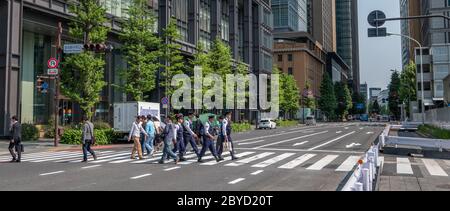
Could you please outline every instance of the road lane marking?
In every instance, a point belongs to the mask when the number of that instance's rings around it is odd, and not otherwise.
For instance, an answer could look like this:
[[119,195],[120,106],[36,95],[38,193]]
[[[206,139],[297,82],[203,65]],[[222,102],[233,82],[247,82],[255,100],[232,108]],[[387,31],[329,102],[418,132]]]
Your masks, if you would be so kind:
[[305,141],[303,142],[294,144],[293,146],[295,147],[296,146],[300,146],[305,144],[309,142],[310,141]]
[[254,176],[259,174],[265,171],[261,170],[257,170],[259,171],[256,171],[250,174],[253,175],[254,175]]
[[292,169],[302,164],[312,158],[316,156],[316,154],[305,154],[277,168],[284,169]]
[[252,149],[257,149],[269,146],[271,146],[283,143],[290,142],[296,140],[302,139],[313,136],[322,134],[327,133],[329,132],[327,131],[324,131],[316,133],[303,136],[290,139],[282,141],[275,142],[273,143],[260,146],[254,148]]
[[165,171],[170,171],[175,170],[180,168],[182,167],[177,166],[175,167],[173,167],[169,168],[163,170]]
[[259,154],[245,159],[239,160],[235,162],[224,165],[226,166],[240,166],[262,158],[275,154],[276,153],[270,152],[266,152]]
[[69,158],[80,157],[80,153],[66,153],[68,154],[52,155],[51,155],[39,158],[26,158],[21,160],[23,161],[27,161],[36,163],[48,161],[58,160],[65,159]]
[[248,148],[234,148],[237,150],[245,150],[254,151],[252,150],[259,151],[279,151],[298,152],[302,152],[315,153],[313,152],[320,153],[330,153],[337,154],[335,153],[342,154],[363,154],[367,152],[361,151],[348,151],[330,150],[313,150],[303,149],[299,149],[287,148],[289,149],[283,148],[262,148],[258,149]]
[[365,134],[369,135],[374,134],[374,132],[368,132]]
[[[264,136],[257,137],[253,138],[245,139],[237,141],[235,142],[238,143],[249,141],[260,139],[264,139],[272,137],[280,136],[289,134],[300,133],[309,130],[314,129],[321,126],[316,126],[316,127],[300,129],[296,131],[288,132],[281,134],[276,134]],[[320,129],[328,128],[331,126],[324,126],[326,127],[321,127]]]
[[296,154],[294,153],[285,153],[275,157],[262,162],[254,165],[251,167],[260,168],[264,168],[271,165],[281,161],[294,155]]
[[309,170],[317,170],[315,171],[321,170],[326,166],[328,165],[338,157],[338,155],[327,155],[327,156],[318,161],[314,164],[306,169]]
[[346,145],[346,147],[347,149],[352,148],[356,146],[361,146],[361,144],[357,143],[351,143],[353,144]]
[[[236,157],[240,157],[240,158],[244,157],[248,155],[254,154],[256,152],[242,152],[244,153],[236,154]],[[210,166],[220,164],[214,160],[212,161],[206,162],[199,165],[203,165]],[[223,158],[225,159],[230,157],[232,156],[228,155]]]
[[447,177],[448,175],[439,165],[435,160],[427,159],[422,159],[422,161],[425,165],[426,168],[430,174],[430,175],[435,176],[443,176]]
[[243,143],[239,143],[238,145],[249,145],[262,142],[266,141],[264,140],[258,140],[260,141],[247,142]]
[[[66,159],[60,160],[56,160],[52,162],[61,163],[65,163],[70,162],[72,163],[81,161],[83,157],[82,153],[79,157]],[[97,155],[98,157],[102,157],[108,155],[116,154],[119,152],[109,151],[106,153],[98,153]],[[88,161],[93,161],[93,158],[89,158]]]
[[234,180],[228,183],[229,184],[236,184],[240,182],[245,180],[245,178],[241,178]]
[[338,134],[342,133],[342,131],[337,131],[336,134]]
[[350,128],[348,127],[346,127],[343,129],[347,130]]
[[82,167],[82,169],[89,169],[99,167],[102,165],[94,165],[90,166]]
[[146,177],[153,175],[151,174],[145,174],[141,175],[129,178],[132,180],[134,180]]
[[40,176],[45,176],[58,174],[66,172],[64,171],[58,171],[54,172],[44,173],[40,174]]
[[356,132],[354,131],[352,132],[351,132],[339,137],[325,143],[319,145],[312,148],[308,149],[310,151],[315,150],[319,148],[334,142],[339,140],[350,135],[354,134]]
[[341,166],[340,166],[335,170],[338,172],[347,172],[351,171],[361,157],[359,156],[350,156],[343,162]]
[[117,160],[122,159],[128,158],[130,161],[132,159],[129,159],[130,157],[130,153],[129,153],[122,155],[118,155],[114,157],[106,158],[104,157],[99,159],[95,161],[92,161],[92,163],[103,163]]
[[413,174],[413,170],[412,169],[411,164],[408,158],[397,158],[397,174],[407,174],[411,175]]

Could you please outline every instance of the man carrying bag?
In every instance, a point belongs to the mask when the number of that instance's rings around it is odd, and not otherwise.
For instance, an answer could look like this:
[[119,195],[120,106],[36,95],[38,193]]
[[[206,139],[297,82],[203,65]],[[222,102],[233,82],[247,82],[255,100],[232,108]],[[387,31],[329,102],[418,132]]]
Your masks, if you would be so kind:
[[[21,143],[22,139],[21,138],[21,125],[18,121],[18,120],[17,116],[13,116],[11,119],[11,128],[10,132],[11,134],[11,138],[10,143],[8,148],[12,158],[11,162],[21,162],[21,156],[23,149],[23,147]],[[14,149],[17,153],[17,156],[14,151]]]

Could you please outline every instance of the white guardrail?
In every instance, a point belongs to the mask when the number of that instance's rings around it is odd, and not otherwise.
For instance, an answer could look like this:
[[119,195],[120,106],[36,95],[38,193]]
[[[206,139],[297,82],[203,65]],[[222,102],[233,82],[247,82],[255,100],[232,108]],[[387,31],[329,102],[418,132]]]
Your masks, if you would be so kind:
[[387,126],[381,135],[380,135],[378,144],[371,147],[362,157],[358,162],[358,164],[356,168],[353,172],[348,180],[341,190],[342,191],[373,191],[377,177],[377,175],[383,164],[383,161],[379,159],[379,151],[384,144],[385,139],[388,135],[390,130],[390,126]]

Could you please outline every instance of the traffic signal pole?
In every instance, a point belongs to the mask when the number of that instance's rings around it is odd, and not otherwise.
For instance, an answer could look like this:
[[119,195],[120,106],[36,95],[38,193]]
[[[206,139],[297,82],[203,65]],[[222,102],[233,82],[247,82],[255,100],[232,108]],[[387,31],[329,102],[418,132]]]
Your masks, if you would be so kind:
[[[55,128],[54,127],[55,133],[54,142],[54,146],[57,147],[59,143],[59,132],[58,128],[59,112],[59,103],[60,87],[59,77],[60,72],[55,77],[55,96],[54,98],[55,102],[54,113],[55,121],[54,119],[55,125],[54,124]],[[56,43],[56,50],[57,48],[56,55],[56,59],[61,62],[62,54],[62,47],[61,43],[62,29],[62,23],[58,22],[57,36]],[[62,68],[57,68],[60,69]]]

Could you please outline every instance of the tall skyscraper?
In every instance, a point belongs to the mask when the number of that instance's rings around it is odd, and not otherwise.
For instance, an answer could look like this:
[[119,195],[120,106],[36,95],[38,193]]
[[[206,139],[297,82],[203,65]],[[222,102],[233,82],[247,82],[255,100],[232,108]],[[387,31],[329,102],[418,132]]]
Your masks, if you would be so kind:
[[336,52],[336,42],[335,9],[335,0],[310,0],[311,7],[309,12],[311,12],[312,16],[312,21],[310,25],[313,37],[320,42],[323,46],[326,52]]
[[303,31],[303,32],[307,31],[307,0],[272,0],[272,8],[274,19],[274,32],[298,31]]
[[350,70],[348,74],[349,80],[349,86],[351,86],[355,92],[358,92],[360,83],[359,58],[358,18],[358,11],[357,0],[336,0],[336,37],[337,53],[345,62],[349,66]]
[[[401,33],[404,35],[409,36],[421,42],[422,38],[421,29],[421,25],[419,20],[401,20]],[[421,15],[421,0],[400,0],[400,11],[401,17],[416,16]],[[403,37],[402,40],[402,62],[403,66],[408,65],[410,61],[415,61],[414,56],[415,56],[414,49],[418,47],[415,42],[407,38]]]

